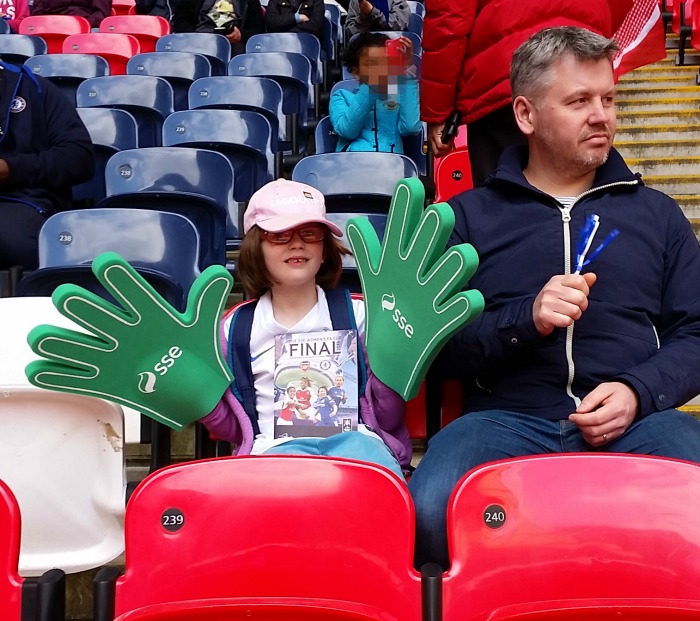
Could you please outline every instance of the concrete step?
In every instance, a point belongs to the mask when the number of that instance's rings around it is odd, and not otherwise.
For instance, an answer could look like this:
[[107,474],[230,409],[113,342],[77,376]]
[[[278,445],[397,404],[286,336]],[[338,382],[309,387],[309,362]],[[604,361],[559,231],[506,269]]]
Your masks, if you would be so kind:
[[694,84],[678,86],[672,88],[651,86],[632,86],[618,89],[617,103],[641,100],[658,100],[663,101],[668,100],[683,99],[700,100],[700,88]]
[[632,140],[619,140],[617,136],[615,142],[615,147],[628,162],[632,159],[654,159],[668,157],[674,157],[678,158],[700,156],[700,147],[697,138],[693,139],[685,136],[685,132],[679,132],[675,135],[683,135],[683,139],[678,140],[646,140],[642,139]]
[[619,84],[624,86],[629,82],[635,82],[647,79],[653,81],[668,77],[684,76],[688,81],[692,82],[698,70],[697,67],[689,66],[678,66],[667,64],[659,65],[653,64],[638,68],[620,77]]
[[697,75],[697,71],[677,74],[673,73],[669,75],[663,76],[636,75],[630,74],[621,78],[618,83],[618,93],[627,91],[629,89],[641,88],[645,87],[650,88],[658,88],[673,89],[684,86],[693,86]]
[[[627,158],[626,161],[629,167],[635,172],[639,172],[643,175],[658,176],[669,176],[678,177],[700,175],[700,156],[674,157],[652,157],[648,158]],[[682,194],[688,192],[676,192]]]
[[618,131],[630,127],[638,127],[643,128],[646,124],[657,125],[672,125],[678,127],[678,131],[682,131],[682,127],[695,123],[700,123],[700,107],[696,106],[695,107],[687,106],[688,107],[671,110],[664,109],[650,110],[618,109],[617,114],[617,121]]
[[675,97],[671,96],[665,97],[634,98],[626,100],[618,100],[616,103],[618,112],[628,112],[632,111],[647,112],[675,111],[692,109],[700,107],[700,88],[696,96]]
[[672,195],[672,197],[679,205],[688,219],[696,226],[696,225],[700,227],[700,195],[695,195],[691,194],[685,195]]
[[[644,183],[649,186],[672,196],[677,200],[679,196],[691,196],[700,195],[700,173],[698,174],[650,174],[642,176]],[[638,168],[630,164],[631,169],[636,171]]]
[[697,123],[677,124],[641,124],[618,126],[615,141],[616,148],[620,143],[630,141],[672,141],[681,138],[684,140],[700,140],[700,122]]

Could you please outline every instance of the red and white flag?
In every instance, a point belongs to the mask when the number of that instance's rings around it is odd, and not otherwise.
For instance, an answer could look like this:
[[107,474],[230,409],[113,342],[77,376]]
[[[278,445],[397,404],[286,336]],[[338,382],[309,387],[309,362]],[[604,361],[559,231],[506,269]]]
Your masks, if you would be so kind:
[[613,60],[616,78],[638,67],[658,61],[666,57],[665,34],[657,0],[634,0],[633,6],[616,32],[612,37],[618,42],[620,49]]

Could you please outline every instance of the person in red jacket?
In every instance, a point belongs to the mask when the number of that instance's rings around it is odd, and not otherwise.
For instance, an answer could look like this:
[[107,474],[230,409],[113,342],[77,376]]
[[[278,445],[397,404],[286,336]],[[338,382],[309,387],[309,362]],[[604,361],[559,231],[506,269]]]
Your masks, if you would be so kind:
[[0,0],[0,17],[7,20],[13,33],[19,32],[19,24],[25,17],[29,16],[30,12],[28,0]]
[[615,32],[632,5],[632,0],[562,0],[555,2],[544,0],[427,0],[422,45],[423,49],[420,88],[421,119],[428,123],[428,141],[435,157],[445,156],[453,147],[453,138],[442,142],[442,133],[446,120],[456,111],[458,124],[467,124],[467,138],[474,186],[481,185],[494,168],[503,149],[510,144],[524,144],[524,137],[520,133],[513,117],[509,79],[510,60],[515,49],[537,31],[550,26],[580,26],[609,37]]

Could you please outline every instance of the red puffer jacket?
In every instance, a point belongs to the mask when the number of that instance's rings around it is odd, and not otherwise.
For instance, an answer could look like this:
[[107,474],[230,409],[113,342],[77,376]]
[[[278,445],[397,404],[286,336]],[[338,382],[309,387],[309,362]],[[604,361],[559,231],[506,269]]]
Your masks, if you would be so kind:
[[466,123],[474,121],[510,103],[509,69],[511,57],[516,48],[534,33],[546,27],[568,25],[585,27],[609,37],[618,28],[632,4],[632,0],[427,0],[424,27],[420,91],[421,119],[430,123],[443,123],[456,106]]

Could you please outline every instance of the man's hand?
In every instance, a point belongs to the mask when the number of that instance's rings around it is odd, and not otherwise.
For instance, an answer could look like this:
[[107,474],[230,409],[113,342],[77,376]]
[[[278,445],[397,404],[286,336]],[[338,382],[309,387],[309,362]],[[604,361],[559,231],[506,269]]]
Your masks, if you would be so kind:
[[232,283],[232,278],[223,266],[209,267],[193,284],[188,296],[187,310],[183,313],[176,312],[126,261],[114,253],[105,253],[94,260],[92,268],[98,279],[121,306],[115,306],[102,298],[75,285],[60,285],[52,296],[54,304],[62,314],[88,330],[88,334],[53,326],[38,326],[29,333],[28,342],[34,352],[48,359],[30,363],[25,370],[29,381],[37,387],[104,398],[138,410],[175,429],[179,429],[210,412],[231,383],[232,377],[221,353],[219,338],[219,323]]
[[363,16],[365,16],[369,15],[372,11],[374,7],[373,6],[368,0],[360,0],[359,4],[359,8],[360,12]]
[[540,335],[547,336],[556,328],[565,328],[573,324],[587,308],[590,289],[596,281],[596,275],[592,273],[580,274],[560,275],[552,277],[539,293],[536,298],[533,305],[533,320]]
[[238,44],[242,38],[241,32],[238,27],[234,26],[233,30],[229,34],[225,35],[228,40],[234,45]]
[[307,15],[303,14],[299,14],[299,23],[304,23],[309,21],[309,17]]
[[460,244],[445,251],[445,245],[454,226],[454,214],[449,205],[442,203],[430,205],[424,212],[424,191],[422,183],[416,178],[407,178],[397,184],[389,212],[383,242],[380,246],[375,230],[366,218],[353,218],[348,221],[347,234],[354,253],[364,295],[366,313],[365,342],[371,368],[377,378],[407,399],[415,397],[430,364],[449,337],[481,313],[485,301],[477,290],[459,291],[477,269],[478,257],[472,245]]
[[618,382],[608,382],[599,385],[584,398],[574,413],[569,416],[569,420],[575,423],[581,431],[586,442],[595,447],[600,447],[621,436],[627,429],[636,417],[639,407],[639,399],[634,390],[624,383]]
[[454,147],[454,139],[450,140],[447,144],[443,144],[442,139],[442,133],[446,123],[428,123],[428,142],[433,153],[434,157],[443,157],[452,151]]

